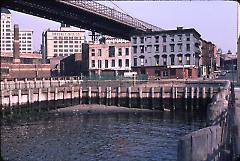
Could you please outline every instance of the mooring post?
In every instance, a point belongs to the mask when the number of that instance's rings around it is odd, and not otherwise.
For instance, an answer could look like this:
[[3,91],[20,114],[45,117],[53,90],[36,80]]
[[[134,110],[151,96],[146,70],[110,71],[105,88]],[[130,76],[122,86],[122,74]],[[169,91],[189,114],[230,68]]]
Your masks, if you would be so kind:
[[21,103],[21,89],[18,89],[18,107],[20,107]]
[[74,101],[75,96],[74,93],[74,86],[72,86],[71,89],[71,105],[75,104],[73,103]]
[[171,100],[170,98],[171,102],[171,107],[172,105],[171,110],[174,111],[175,109],[175,104],[174,106],[175,98],[175,87],[172,86],[171,89]]
[[202,98],[205,99],[206,97],[206,87],[202,87]]
[[79,104],[82,104],[82,86],[80,86],[79,89]]
[[101,104],[101,93],[102,91],[100,86],[98,86],[98,104]]
[[194,90],[195,92],[194,87],[191,87],[191,103],[190,108],[192,111],[194,104]]
[[117,106],[120,106],[121,102],[120,103],[121,97],[121,87],[117,87]]
[[210,87],[210,98],[214,97],[213,96],[213,87]]
[[196,87],[196,100],[197,98],[196,102],[197,100],[196,105],[197,110],[199,107],[199,100],[200,102],[199,95],[199,91],[200,93],[199,87]]
[[108,105],[108,101],[109,101],[108,97],[109,97],[108,87],[106,87],[105,92],[105,105]]
[[88,87],[88,104],[91,104],[91,87]]
[[41,109],[41,105],[40,107],[42,93],[42,88],[38,88],[38,110],[40,113]]
[[143,108],[142,100],[143,98],[142,91],[142,87],[139,87],[138,90],[139,95],[138,100],[140,109],[141,108]]
[[151,108],[154,109],[155,109],[154,104],[154,87],[151,87],[150,90],[150,96]]
[[13,102],[13,101],[12,98],[13,100],[12,95],[12,90],[9,90],[9,106],[11,109]]
[[64,87],[63,96],[63,104],[66,105],[67,99],[67,87]]
[[55,87],[54,94],[54,104],[56,110],[58,103],[58,87]]
[[110,89],[108,91],[109,95],[109,99],[108,103],[109,107],[111,105],[112,93],[112,88],[111,87],[107,88]]
[[49,110],[51,106],[51,91],[50,87],[48,88],[47,89],[47,110]]
[[184,90],[184,110],[187,110],[188,104],[188,87],[185,87]]
[[128,107],[131,108],[131,87],[128,87],[127,90],[128,103]]

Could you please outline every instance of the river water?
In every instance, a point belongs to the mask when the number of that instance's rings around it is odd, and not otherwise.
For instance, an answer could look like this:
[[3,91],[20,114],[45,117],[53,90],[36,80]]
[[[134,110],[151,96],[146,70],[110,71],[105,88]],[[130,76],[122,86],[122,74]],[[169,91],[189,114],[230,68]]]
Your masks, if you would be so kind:
[[180,137],[188,133],[196,130],[205,126],[205,117],[197,112],[187,112],[183,113],[179,112],[172,113],[168,112],[152,112],[150,113],[130,113],[100,114],[56,115],[46,115],[42,118],[29,121],[18,121],[14,123],[9,123],[1,127],[1,153],[4,160],[19,161],[96,161],[94,160],[103,161],[175,161],[177,157],[177,142]]

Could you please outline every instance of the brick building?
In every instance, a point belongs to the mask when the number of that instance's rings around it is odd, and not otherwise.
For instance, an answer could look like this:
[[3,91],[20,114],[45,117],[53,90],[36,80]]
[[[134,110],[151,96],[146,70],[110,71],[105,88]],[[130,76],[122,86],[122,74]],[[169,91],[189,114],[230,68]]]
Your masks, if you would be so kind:
[[155,76],[163,78],[195,78],[201,75],[201,70],[200,66],[201,58],[201,44],[200,39],[201,35],[194,29],[183,29],[182,27],[178,27],[177,30],[165,30],[156,32],[152,32],[131,36],[132,50],[132,69],[140,74],[146,74],[150,76]]

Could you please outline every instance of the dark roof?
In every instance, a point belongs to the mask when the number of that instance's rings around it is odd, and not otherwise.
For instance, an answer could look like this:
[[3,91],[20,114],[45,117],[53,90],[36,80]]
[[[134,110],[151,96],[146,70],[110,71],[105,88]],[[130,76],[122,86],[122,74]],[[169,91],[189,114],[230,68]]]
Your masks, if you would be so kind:
[[170,34],[168,35],[175,34],[181,34],[192,33],[198,36],[198,37],[202,37],[201,36],[194,28],[190,28],[188,29],[184,29],[170,30],[154,31],[150,31],[137,34],[134,36],[145,36],[150,35],[165,34]]
[[8,9],[4,8],[1,8],[1,13],[11,14],[11,13]]

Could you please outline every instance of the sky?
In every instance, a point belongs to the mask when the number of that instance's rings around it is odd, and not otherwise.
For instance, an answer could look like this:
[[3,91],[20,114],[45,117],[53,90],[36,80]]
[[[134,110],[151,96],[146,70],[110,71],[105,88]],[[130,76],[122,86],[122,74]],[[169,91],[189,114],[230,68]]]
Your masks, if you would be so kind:
[[[121,8],[125,12],[133,17],[137,18],[164,29],[175,29],[179,26],[186,28],[194,28],[200,33],[202,38],[215,44],[217,48],[221,48],[224,53],[230,50],[235,53],[237,50],[237,2],[231,1],[114,1],[114,4],[108,1],[100,2],[101,3],[118,10],[117,6]],[[43,31],[49,28],[52,29],[57,29],[60,27],[60,23],[45,19],[10,10],[12,14],[14,24],[19,24],[20,28],[25,29],[34,29],[33,40],[33,44],[34,50],[39,50],[41,42],[41,35]]]

